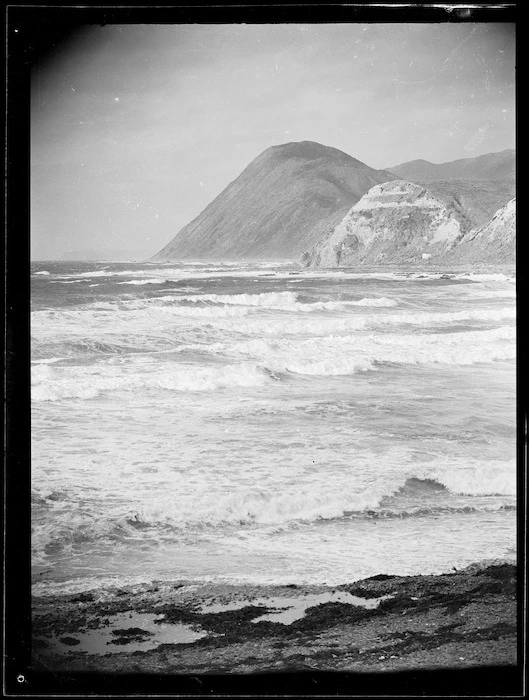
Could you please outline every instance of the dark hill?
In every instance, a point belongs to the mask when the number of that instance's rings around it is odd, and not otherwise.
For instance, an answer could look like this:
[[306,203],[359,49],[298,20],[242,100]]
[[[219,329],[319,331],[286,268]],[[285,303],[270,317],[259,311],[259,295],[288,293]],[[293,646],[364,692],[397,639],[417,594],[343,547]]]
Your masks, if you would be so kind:
[[473,180],[500,180],[514,182],[515,176],[515,150],[509,149],[496,153],[492,153],[472,158],[461,159],[445,163],[437,164],[424,160],[416,160],[393,166],[387,169],[399,178],[414,181],[424,181],[458,179]]
[[302,252],[313,245],[328,229],[337,225],[353,205],[374,185],[394,179],[392,174],[382,170],[375,170],[337,149],[309,141],[304,141],[274,146],[267,149],[251,162],[242,173],[191,222],[182,229],[165,248],[154,257],[159,260],[187,259],[297,259]]

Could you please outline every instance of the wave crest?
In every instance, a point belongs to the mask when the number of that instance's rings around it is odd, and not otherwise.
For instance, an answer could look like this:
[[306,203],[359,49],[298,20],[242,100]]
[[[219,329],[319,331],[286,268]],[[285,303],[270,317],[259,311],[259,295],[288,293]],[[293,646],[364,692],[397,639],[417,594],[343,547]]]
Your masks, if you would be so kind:
[[157,389],[172,391],[212,391],[237,387],[255,387],[264,385],[270,378],[270,374],[261,368],[250,364],[225,365],[220,367],[181,365],[169,372],[166,366],[151,372],[125,371],[120,373],[99,368],[92,369],[86,368],[53,367],[48,364],[40,364],[32,366],[32,382],[31,397],[34,402],[57,401],[64,399],[89,399],[113,391],[131,391]]
[[[181,495],[176,500],[173,494],[150,499],[132,506],[114,506],[107,515],[96,515],[88,508],[74,512],[63,507],[71,498],[67,492],[50,490],[34,493],[33,502],[38,509],[53,509],[54,517],[48,519],[46,527],[35,527],[33,542],[37,554],[51,554],[93,541],[121,542],[131,538],[153,537],[153,532],[178,539],[187,532],[195,533],[222,526],[242,526],[250,530],[257,525],[271,533],[326,521],[339,521],[347,519],[425,518],[444,513],[465,514],[514,510],[515,466],[510,462],[477,463],[462,470],[447,461],[408,471],[408,476],[380,479],[363,487],[348,482],[345,474],[338,480],[321,480],[304,488],[290,488],[278,489],[276,485],[245,487],[240,486],[234,491],[219,492],[214,489]],[[472,498],[461,498],[461,493]]]

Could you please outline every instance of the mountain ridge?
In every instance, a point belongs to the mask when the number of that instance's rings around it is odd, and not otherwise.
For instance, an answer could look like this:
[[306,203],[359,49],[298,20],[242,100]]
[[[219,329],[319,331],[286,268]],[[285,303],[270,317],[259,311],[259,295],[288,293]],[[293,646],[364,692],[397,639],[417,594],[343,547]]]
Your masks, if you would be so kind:
[[[379,185],[403,181],[409,184],[406,207],[412,206],[414,196],[419,203],[426,187],[430,201],[436,200],[439,217],[447,216],[458,222],[460,238],[469,231],[487,225],[498,211],[516,195],[514,176],[515,151],[511,149],[434,165],[425,160],[410,161],[395,167],[412,169],[425,177],[400,177],[387,170],[377,170],[336,148],[311,141],[300,141],[270,146],[250,162],[198,216],[180,230],[151,260],[222,259],[270,260],[295,259],[328,239],[366,194]],[[401,233],[406,224],[398,218],[402,208],[386,221]],[[410,208],[407,219],[416,223],[427,210],[413,212]],[[398,250],[398,261],[402,256]]]
[[439,163],[435,163],[422,159],[413,160],[385,168],[399,179],[424,180],[468,179],[507,180],[515,181],[516,153],[514,149],[504,149],[503,151],[485,154],[470,158],[465,158]]
[[158,260],[185,259],[206,257],[210,259],[295,259],[309,246],[315,243],[328,228],[337,224],[354,203],[374,185],[393,177],[389,172],[374,169],[340,150],[310,141],[301,141],[271,146],[260,154],[194,219],[180,230],[176,235],[153,259]]

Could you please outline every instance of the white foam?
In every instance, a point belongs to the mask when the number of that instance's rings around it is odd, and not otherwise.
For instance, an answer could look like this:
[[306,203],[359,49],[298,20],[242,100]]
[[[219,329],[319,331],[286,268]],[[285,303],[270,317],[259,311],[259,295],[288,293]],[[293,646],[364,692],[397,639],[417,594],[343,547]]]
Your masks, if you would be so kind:
[[382,297],[383,298],[363,298],[359,300],[346,300],[322,302],[316,302],[304,304],[299,304],[297,310],[302,311],[322,310],[339,311],[347,310],[347,307],[352,307],[356,306],[361,307],[375,307],[388,308],[397,306],[398,302],[395,300]]
[[[484,460],[459,458],[437,457],[433,462],[415,466],[409,473],[414,478],[434,480],[446,487],[453,494],[479,497],[486,496],[506,496],[513,497],[517,494],[516,475],[516,460]],[[490,504],[490,510],[501,506],[501,501],[497,505]]]
[[162,364],[159,368],[143,371],[141,365],[132,370],[104,365],[100,367],[67,367],[53,368],[49,365],[33,365],[32,370],[32,382],[31,397],[34,402],[57,401],[64,399],[91,399],[102,393],[159,389],[171,391],[210,391],[240,387],[263,386],[270,378],[260,367],[243,364],[219,366],[166,365]]
[[32,584],[32,595],[36,597],[46,597],[60,595],[67,595],[78,594],[84,592],[100,590],[101,595],[105,597],[114,595],[114,590],[125,587],[139,590],[148,584],[152,583],[153,579],[159,580],[163,580],[164,576],[159,574],[153,575],[121,576],[117,575],[101,576],[91,576],[63,581],[40,581]]
[[[279,491],[272,491],[265,488],[243,489],[224,494],[211,494],[203,493],[182,501],[178,506],[168,499],[140,507],[136,513],[138,520],[145,523],[168,523],[175,527],[187,527],[199,524],[213,526],[227,523],[273,525],[285,525],[289,523],[310,522],[340,518],[349,513],[376,512],[381,506],[402,484],[397,474],[362,486],[343,474],[332,474],[332,483],[323,476],[304,488],[299,485],[294,491],[286,485]],[[460,464],[446,462],[406,470],[409,475],[417,475],[421,478],[434,478],[448,488],[452,493],[479,496],[499,496],[514,497],[516,490],[516,471],[513,462],[474,463],[465,468]],[[502,502],[482,507],[486,511],[493,511],[502,508]]]
[[[473,286],[464,287],[464,293],[470,296],[486,299],[502,298],[515,299],[516,297],[516,292],[515,288],[509,288],[500,290],[476,288]],[[459,289],[457,293],[461,293]]]
[[[440,458],[424,463],[411,463],[407,451],[394,450],[378,456],[372,453],[356,455],[350,469],[338,468],[330,463],[326,470],[303,473],[303,480],[288,478],[285,473],[263,479],[228,481],[222,471],[214,475],[214,481],[197,479],[202,470],[188,474],[195,477],[190,482],[174,473],[170,490],[164,481],[154,493],[150,484],[148,498],[132,495],[103,516],[88,508],[73,511],[58,507],[47,528],[38,528],[34,534],[34,547],[41,551],[48,542],[59,540],[65,548],[80,537],[93,540],[114,539],[125,535],[138,536],[137,524],[157,529],[161,526],[184,531],[228,525],[260,525],[256,535],[259,540],[304,523],[377,513],[387,516],[389,506],[398,517],[403,506],[395,502],[395,495],[409,478],[432,479],[447,487],[451,492],[440,505],[441,509],[450,508],[451,498],[456,497],[452,508],[462,507],[457,494],[476,496],[476,511],[496,512],[513,503],[516,490],[516,468],[514,460],[491,461],[468,458]],[[436,497],[427,497],[421,515],[428,515],[428,509],[435,510]],[[378,469],[366,479],[366,464],[377,459]],[[252,531],[247,531],[246,538],[253,539]],[[240,545],[245,538],[242,534],[238,539]],[[422,502],[416,501],[415,507],[420,508]],[[403,508],[414,509],[408,503]],[[482,497],[496,497],[494,501]]]
[[221,304],[266,307],[290,307],[296,303],[297,297],[296,293],[288,291],[282,292],[274,292],[255,294],[222,295],[216,294],[190,295],[180,297],[177,301],[202,302],[208,302]]
[[481,281],[485,282],[490,281],[501,282],[510,281],[514,280],[514,276],[500,273],[460,273],[453,276],[457,279],[467,279],[475,281]]
[[[204,317],[211,319],[262,313],[268,309],[288,311],[292,313],[325,310],[342,312],[342,316],[313,319],[279,318],[267,318],[265,323],[259,320],[245,322],[249,332],[271,332],[279,334],[294,332],[330,333],[342,330],[361,328],[368,324],[373,327],[384,325],[396,325],[433,326],[472,321],[496,322],[516,319],[516,309],[514,305],[497,308],[469,308],[459,311],[437,312],[426,312],[422,311],[398,313],[361,314],[358,310],[350,313],[349,309],[376,307],[390,307],[398,304],[394,300],[380,298],[345,301],[317,302],[304,304],[297,301],[297,295],[292,292],[282,292],[253,295],[165,295],[144,299],[121,299],[114,301],[98,301],[87,305],[51,310],[36,310],[31,313],[32,324],[36,327],[53,319],[55,325],[77,321],[81,324],[99,327],[104,318],[96,312],[103,311],[113,312],[113,324],[122,321],[128,325],[136,321],[143,326],[149,320],[153,313],[186,317]],[[215,306],[198,306],[194,302],[214,302]]]
[[359,494],[346,485],[348,481],[333,474],[337,478],[334,483],[325,485],[325,479],[318,479],[313,485],[291,489],[286,488],[271,491],[256,484],[255,488],[239,488],[235,491],[227,493],[202,493],[181,499],[179,504],[168,498],[140,506],[135,515],[140,522],[153,524],[166,523],[174,527],[185,528],[199,524],[213,526],[229,523],[244,524],[283,524],[299,521],[314,521],[320,519],[331,519],[340,517],[347,511],[362,511],[376,508],[382,496],[363,488]]
[[[262,320],[251,317],[245,320],[244,327],[245,332],[263,335],[318,335],[342,333],[369,328],[375,329],[379,327],[403,325],[420,326],[428,328],[446,325],[450,326],[457,322],[467,322],[482,321],[495,323],[516,318],[516,310],[512,307],[496,309],[471,309],[455,312],[410,312],[395,314],[360,315],[325,318],[313,318],[309,316],[305,318],[269,318]],[[230,322],[220,320],[214,324],[227,329]]]
[[[74,398],[89,399],[103,393],[159,388],[174,391],[211,391],[233,387],[265,385],[271,379],[264,369],[277,373],[286,371],[302,375],[323,376],[338,376],[373,370],[383,363],[464,365],[516,359],[515,328],[508,326],[490,330],[442,334],[377,335],[373,334],[359,334],[290,340],[286,338],[271,339],[261,338],[245,341],[183,344],[177,349],[180,353],[187,350],[227,356],[237,360],[235,364],[201,366],[158,361],[155,365],[148,355],[131,355],[126,365],[107,364],[88,366],[51,367],[52,362],[33,364],[32,369],[32,400],[38,402]],[[100,342],[95,349],[100,350]]]
[[[110,276],[113,274],[121,274],[117,272],[113,273],[106,270],[96,270],[88,272],[84,272],[61,275],[58,277],[67,279],[72,278],[86,278],[97,277]],[[128,273],[126,272],[123,274],[133,274],[133,271],[128,271]]]
[[225,263],[213,266],[203,263],[186,262],[185,266],[179,266],[172,263],[154,266],[148,268],[140,267],[136,269],[118,270],[108,268],[76,273],[63,274],[58,277],[65,279],[73,278],[108,277],[120,277],[124,276],[141,279],[147,276],[151,277],[156,276],[173,279],[190,278],[207,279],[213,277],[229,277],[233,276],[256,277],[271,274],[265,271],[269,269],[265,264],[260,271],[249,264],[237,263]]
[[294,373],[306,375],[321,376],[332,376],[347,375],[362,371],[375,370],[374,362],[365,357],[359,357],[355,358],[342,358],[338,361],[334,359],[299,361],[286,361],[284,369]]
[[514,462],[507,465],[512,468],[506,470],[504,462],[495,462],[488,464],[470,465],[465,468],[458,464],[457,470],[453,465],[447,464],[444,468],[424,471],[431,476],[435,472],[436,479],[455,494],[476,496],[497,495],[509,495],[514,496],[516,492],[516,470]]
[[[214,304],[213,313],[206,313],[207,316],[214,316],[216,311],[223,307],[238,306],[259,309],[283,310],[295,312],[309,312],[323,310],[347,312],[348,307],[371,307],[390,308],[398,305],[398,301],[384,297],[378,298],[364,298],[357,300],[349,300],[303,303],[298,301],[298,293],[289,292],[275,292],[256,294],[222,295],[215,294],[189,295],[166,294],[145,299],[126,300],[122,299],[117,302],[118,308],[140,309],[158,307],[165,307],[173,313],[184,315],[194,315],[196,306],[190,307],[189,304]],[[92,308],[112,308],[112,302],[94,302]],[[141,282],[130,282],[130,284],[145,284]],[[129,282],[117,283],[120,284],[129,284]]]
[[35,360],[31,360],[32,365],[41,365],[52,364],[60,361],[64,359],[63,357],[54,357],[50,358],[47,358]]
[[159,284],[163,284],[167,282],[167,280],[163,278],[150,278],[152,279],[138,280],[131,280],[123,282],[119,282],[116,284],[123,285],[136,285]]
[[512,306],[496,309],[471,309],[454,312],[420,312],[400,314],[394,314],[387,316],[375,318],[375,323],[380,324],[386,324],[429,325],[442,325],[460,321],[478,321],[497,322],[505,320],[514,320],[516,317],[516,309]]
[[377,369],[377,363],[467,365],[514,359],[516,355],[515,338],[515,328],[508,326],[484,331],[472,331],[457,333],[416,335],[418,334],[376,336],[372,334],[337,336],[326,336],[294,340],[257,338],[252,340],[227,343],[217,342],[206,345],[195,344],[183,345],[179,348],[180,352],[187,350],[206,350],[210,353],[218,353],[226,356],[253,358],[276,372],[288,371],[293,373],[316,376],[337,376]]
[[[196,350],[212,353],[225,353],[237,358],[248,354],[258,362],[277,363],[284,369],[299,371],[301,363],[326,360],[330,372],[339,373],[354,365],[367,367],[374,362],[434,362],[461,364],[514,358],[515,326],[453,333],[451,327],[457,323],[465,324],[479,322],[494,324],[514,320],[517,312],[512,306],[497,308],[475,308],[454,312],[361,313],[356,309],[352,314],[340,308],[334,315],[323,316],[316,313],[298,314],[298,308],[308,306],[296,302],[279,315],[270,307],[235,304],[204,306],[170,304],[178,295],[154,299],[154,304],[144,304],[143,300],[113,302],[103,301],[84,306],[34,311],[31,315],[33,359],[71,357],[93,347],[92,337],[87,337],[87,328],[99,339],[97,351],[110,352],[148,352]],[[402,333],[406,326],[424,329],[450,327],[450,333]],[[392,333],[377,333],[377,329],[387,327]],[[314,373],[314,366],[306,365],[307,374]],[[240,342],[241,333],[251,338]],[[261,298],[261,303],[270,302],[270,298]]]
[[348,305],[366,306],[373,307],[391,307],[396,306],[398,302],[392,299],[381,297],[383,298],[364,298],[360,300],[354,301],[340,302],[340,303]]
[[164,312],[176,317],[184,317],[214,319],[220,319],[233,317],[240,318],[248,315],[249,310],[243,306],[227,306],[221,307],[200,307],[178,306],[174,306],[162,308],[162,313]]
[[488,331],[481,331],[442,335],[410,335],[371,337],[348,336],[344,337],[326,337],[309,341],[294,348],[290,347],[286,358],[276,356],[267,358],[268,364],[275,369],[282,366],[289,371],[305,374],[326,376],[350,374],[354,372],[374,369],[376,363],[468,365],[499,360],[510,360],[516,358],[516,348],[513,342],[501,343],[514,340],[514,329],[507,327]]

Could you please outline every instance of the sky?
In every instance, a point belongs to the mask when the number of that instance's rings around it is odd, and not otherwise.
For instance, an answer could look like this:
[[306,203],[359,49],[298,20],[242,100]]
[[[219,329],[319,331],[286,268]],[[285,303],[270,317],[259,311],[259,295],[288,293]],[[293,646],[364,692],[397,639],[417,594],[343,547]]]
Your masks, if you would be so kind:
[[207,206],[257,156],[269,146],[306,139],[335,147],[378,170],[419,158],[438,163],[515,148],[515,25],[496,23],[392,24],[326,24],[112,25],[79,27],[51,58],[35,66],[32,78],[31,111],[31,259],[62,259],[94,250],[103,256],[142,259],[154,255]]

